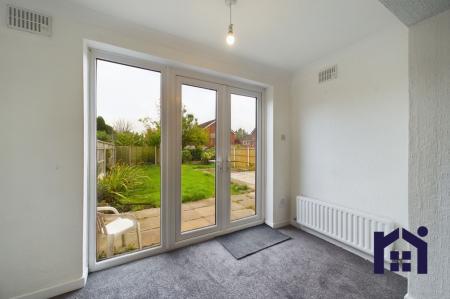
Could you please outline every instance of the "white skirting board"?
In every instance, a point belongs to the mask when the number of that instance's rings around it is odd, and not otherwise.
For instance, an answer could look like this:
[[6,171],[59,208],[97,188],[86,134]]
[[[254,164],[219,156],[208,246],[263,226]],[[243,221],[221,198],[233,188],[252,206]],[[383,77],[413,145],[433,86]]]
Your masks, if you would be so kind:
[[[318,232],[303,226],[299,224],[294,220],[293,220],[289,223],[293,226],[307,233],[317,237],[326,241],[345,250],[362,258],[372,263],[373,263],[373,256],[370,255],[364,252],[360,251],[353,247],[326,236]],[[390,270],[390,263],[387,261],[385,261],[384,266],[386,270]],[[407,274],[403,272],[397,272],[397,275],[398,274],[406,278],[407,278]],[[406,298],[405,296],[405,299],[414,299],[410,297]]]
[[275,229],[281,228],[286,226],[289,225],[290,225],[290,221],[288,220],[279,222],[274,223],[270,222],[266,222],[264,223],[271,227]]
[[[379,231],[390,232],[396,227],[395,223],[388,219],[375,216],[365,213],[302,196],[298,196],[297,201],[296,220],[291,222],[292,225],[306,232],[316,236],[359,256],[373,263],[373,231]],[[385,249],[385,268],[389,270],[390,266],[389,252],[394,248],[392,244]],[[408,277],[404,272],[398,272],[400,276]]]
[[33,292],[20,295],[13,298],[22,299],[44,299],[52,297],[82,288],[85,286],[87,280],[88,272],[87,268],[83,270],[83,274],[80,278],[66,282],[50,287],[41,289]]
[[348,251],[363,258],[364,259],[373,262],[373,256],[370,255],[364,252],[360,251],[353,247],[345,244],[320,233],[316,231],[298,224],[298,223],[294,222],[293,225],[303,231],[309,234],[313,235],[330,243]]

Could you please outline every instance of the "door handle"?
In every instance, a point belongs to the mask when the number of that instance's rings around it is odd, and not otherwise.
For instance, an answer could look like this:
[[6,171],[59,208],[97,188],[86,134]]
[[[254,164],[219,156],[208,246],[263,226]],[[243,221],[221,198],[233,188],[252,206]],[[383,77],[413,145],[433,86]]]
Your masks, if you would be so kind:
[[217,165],[218,163],[218,168],[221,173],[224,170],[228,172],[230,172],[231,168],[231,165],[232,161],[227,160],[221,161],[223,160],[216,160]]
[[223,170],[223,161],[221,160],[216,160],[216,167],[218,168],[219,172],[222,172]]

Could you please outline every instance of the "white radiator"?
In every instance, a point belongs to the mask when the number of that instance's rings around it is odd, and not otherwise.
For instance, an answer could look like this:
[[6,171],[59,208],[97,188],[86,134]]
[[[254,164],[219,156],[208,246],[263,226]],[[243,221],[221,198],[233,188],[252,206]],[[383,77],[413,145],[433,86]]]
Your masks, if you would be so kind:
[[[297,196],[297,223],[303,226],[318,232],[373,256],[373,239],[375,231],[384,231],[386,235],[394,229],[394,223],[389,220],[370,215],[357,211],[301,196]],[[392,245],[384,250],[390,252]]]

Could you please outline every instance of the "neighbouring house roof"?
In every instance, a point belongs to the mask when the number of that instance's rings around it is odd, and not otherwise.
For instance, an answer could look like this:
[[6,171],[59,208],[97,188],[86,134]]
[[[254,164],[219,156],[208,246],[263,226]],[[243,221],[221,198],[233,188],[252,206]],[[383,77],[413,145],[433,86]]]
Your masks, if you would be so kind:
[[250,140],[254,140],[256,137],[256,129],[254,129],[250,134],[243,136],[241,140],[244,141]]
[[216,122],[215,118],[214,120],[212,120],[205,122],[201,124],[199,124],[200,127],[205,129],[212,125],[216,123]]
[[[199,124],[200,127],[204,129],[205,129],[215,124],[216,122],[216,120],[212,120],[205,122],[201,124]],[[235,136],[236,134],[237,133],[232,130],[230,132],[231,135]]]

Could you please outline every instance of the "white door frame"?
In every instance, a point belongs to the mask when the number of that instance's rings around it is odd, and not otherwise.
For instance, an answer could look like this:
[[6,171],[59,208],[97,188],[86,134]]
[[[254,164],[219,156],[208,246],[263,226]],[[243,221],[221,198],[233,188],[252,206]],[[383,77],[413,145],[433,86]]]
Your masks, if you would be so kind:
[[[223,105],[224,87],[218,84],[180,76],[176,76],[175,85],[176,92],[175,103],[177,110],[177,116],[174,122],[177,126],[178,130],[177,135],[177,142],[174,147],[178,153],[175,159],[177,166],[174,175],[174,181],[175,199],[178,199],[176,205],[176,215],[175,219],[176,229],[176,242],[216,232],[223,228],[223,216],[221,212],[223,209],[222,205],[223,201],[222,195],[223,183],[221,179],[223,171],[221,162],[223,159],[222,145],[221,130],[223,126],[223,113],[220,105]],[[215,213],[216,221],[215,225],[197,229],[185,232],[181,232],[181,216],[182,211],[181,196],[181,167],[182,163],[181,154],[182,149],[181,140],[182,93],[182,85],[187,85],[216,91],[216,143],[215,147],[216,153],[216,157],[215,178]]]
[[[226,221],[225,225],[228,227],[238,227],[242,225],[252,223],[261,220],[261,215],[264,215],[264,207],[262,197],[264,193],[264,186],[262,174],[263,174],[265,170],[263,160],[262,140],[261,140],[263,124],[262,121],[263,116],[262,107],[262,93],[255,91],[251,91],[235,87],[227,87],[226,92],[226,109],[227,123],[225,127],[229,129],[231,128],[231,94],[246,96],[251,97],[256,99],[257,108],[256,111],[256,131],[257,135],[256,140],[257,143],[256,148],[256,168],[255,170],[256,174],[255,178],[256,182],[255,197],[255,215],[231,221],[231,196],[229,187],[231,178],[230,175],[231,173],[228,158],[227,159],[227,163],[225,179],[226,193],[225,210],[227,214],[225,216]],[[225,157],[229,157],[230,143],[229,137],[227,138],[226,150]]]
[[[264,203],[265,151],[262,140],[266,134],[264,123],[265,116],[264,93],[263,87],[224,78],[224,77],[180,67],[177,63],[166,60],[162,63],[136,56],[127,51],[123,54],[116,50],[104,49],[100,47],[87,47],[89,58],[88,84],[89,90],[89,96],[85,121],[88,137],[87,151],[88,233],[88,264],[90,272],[97,271],[145,257],[157,254],[212,238],[223,234],[264,223]],[[96,59],[101,59],[122,64],[160,72],[161,76],[161,213],[161,238],[158,246],[109,258],[101,261],[96,260],[96,114]],[[230,222],[229,177],[223,176],[225,180],[216,184],[216,188],[225,189],[216,193],[216,208],[225,212],[220,215],[216,211],[216,224],[212,230],[211,227],[176,235],[180,219],[177,210],[180,197],[179,189],[172,186],[179,186],[179,171],[181,163],[181,123],[180,99],[177,95],[177,78],[185,82],[201,82],[202,86],[216,87],[218,96],[217,109],[223,112],[217,113],[217,121],[222,122],[222,137],[227,135],[230,122],[229,115],[230,93],[245,95],[257,98],[257,164],[256,215]],[[219,150],[223,161],[219,164],[226,164],[229,145],[219,145],[224,151]],[[227,195],[227,199],[218,198],[219,194]],[[220,139],[229,142],[229,137]]]

